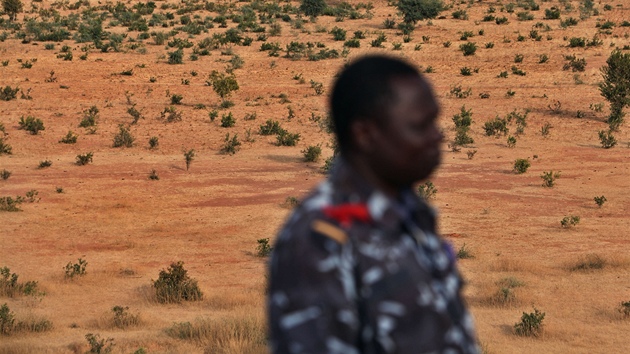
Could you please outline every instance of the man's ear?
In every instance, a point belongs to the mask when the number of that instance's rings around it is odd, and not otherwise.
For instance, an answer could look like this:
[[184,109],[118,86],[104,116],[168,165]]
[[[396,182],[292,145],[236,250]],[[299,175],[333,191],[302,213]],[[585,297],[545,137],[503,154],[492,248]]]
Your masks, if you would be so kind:
[[374,133],[375,134],[373,121],[369,119],[356,119],[351,124],[351,131],[354,148],[362,152],[370,152],[376,147]]

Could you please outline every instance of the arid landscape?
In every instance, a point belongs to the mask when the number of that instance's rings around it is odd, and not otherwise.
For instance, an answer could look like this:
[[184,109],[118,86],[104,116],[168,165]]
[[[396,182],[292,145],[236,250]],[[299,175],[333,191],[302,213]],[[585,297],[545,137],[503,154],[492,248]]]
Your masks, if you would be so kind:
[[[440,211],[439,230],[458,250],[460,268],[467,282],[465,293],[477,326],[483,353],[624,353],[630,350],[630,139],[627,121],[609,132],[610,103],[601,95],[602,69],[613,51],[630,52],[630,3],[624,0],[553,0],[445,1],[446,8],[436,18],[418,21],[410,33],[394,2],[332,2],[316,17],[305,16],[298,1],[209,2],[200,0],[140,2],[24,0],[13,21],[9,12],[0,17],[0,231],[0,320],[0,353],[266,353],[265,313],[266,251],[293,206],[324,177],[334,149],[327,127],[327,96],[336,72],[352,59],[371,52],[400,56],[416,64],[432,83],[442,106],[440,124],[444,131],[443,164],[425,186],[430,202]],[[162,302],[156,294],[154,282],[180,261],[203,295],[195,301]],[[545,316],[531,336],[517,335],[515,325],[537,310]],[[606,133],[614,134],[616,145],[604,149]],[[466,131],[453,122],[473,118]],[[552,186],[543,187],[545,172]]]

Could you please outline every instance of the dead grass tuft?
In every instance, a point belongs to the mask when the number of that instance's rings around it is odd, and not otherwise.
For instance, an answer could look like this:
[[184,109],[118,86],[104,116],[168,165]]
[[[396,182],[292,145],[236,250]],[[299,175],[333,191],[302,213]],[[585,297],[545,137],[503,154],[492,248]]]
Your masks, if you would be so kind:
[[206,318],[198,319],[192,322],[183,322],[175,323],[170,327],[166,329],[166,334],[174,338],[193,342],[205,346],[205,353],[258,353],[265,352],[266,348],[266,330],[264,325],[263,316],[232,316],[215,319],[210,319]]

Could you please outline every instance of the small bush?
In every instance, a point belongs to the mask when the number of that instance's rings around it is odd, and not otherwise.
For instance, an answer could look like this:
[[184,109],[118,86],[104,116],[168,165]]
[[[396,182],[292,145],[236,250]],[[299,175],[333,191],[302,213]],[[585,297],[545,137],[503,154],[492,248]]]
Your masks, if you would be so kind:
[[280,129],[276,135],[277,143],[278,146],[295,146],[300,139],[300,134],[298,133],[291,133],[283,129]]
[[596,196],[593,198],[598,207],[602,207],[603,205],[607,200],[605,196],[603,195],[601,196]]
[[606,262],[603,258],[596,254],[587,254],[586,256],[582,257],[574,264],[570,266],[569,270],[574,271],[586,271],[596,269],[602,269],[606,266]]
[[508,133],[507,120],[503,118],[497,116],[495,119],[488,121],[484,124],[484,131],[487,136],[495,136],[505,135]]
[[464,56],[467,56],[474,55],[477,49],[477,47],[476,43],[472,42],[466,42],[468,43],[461,44],[459,48],[463,53]]
[[52,165],[52,161],[50,160],[44,160],[39,162],[38,168],[41,168],[39,169],[50,167]]
[[71,131],[68,131],[68,132],[63,138],[58,141],[61,143],[68,144],[72,144],[76,143],[78,136]]
[[179,49],[173,52],[168,52],[168,64],[182,64],[183,62],[183,49]]
[[228,127],[232,127],[235,125],[236,121],[231,112],[227,113],[229,114],[223,114],[221,120],[221,127],[228,128]]
[[614,147],[617,143],[617,141],[611,131],[600,130],[598,133],[599,138],[601,144],[603,148],[608,149]]
[[195,157],[195,151],[194,149],[190,149],[190,150],[184,152],[185,161],[186,167],[187,172],[189,169],[190,164],[191,164]]
[[90,108],[85,111],[84,110],[84,115],[80,123],[79,122],[79,127],[86,128],[90,127],[94,127],[97,123],[97,120],[99,111],[97,107],[95,106],[91,106]]
[[318,160],[321,154],[321,149],[320,145],[314,145],[316,146],[311,145],[301,151],[303,155],[306,162],[314,162]]
[[10,177],[12,173],[9,171],[5,169],[4,169],[0,171],[0,179],[5,180],[6,180]]
[[0,138],[0,155],[5,154],[9,155],[12,154],[12,148],[9,144],[5,142],[4,138]]
[[132,147],[135,140],[135,139],[130,132],[128,128],[125,128],[122,124],[120,125],[119,126],[119,132],[114,136],[113,143],[113,147]]
[[534,308],[534,312],[528,313],[523,312],[521,319],[521,321],[515,324],[514,327],[515,334],[521,336],[529,336],[538,337],[542,333],[543,327],[543,321],[545,316],[545,312],[540,312],[538,309]]
[[93,162],[93,154],[92,152],[88,152],[88,153],[76,155],[76,164],[81,166]]
[[90,347],[86,354],[108,354],[112,352],[114,344],[114,338],[101,339],[99,334],[88,333],[85,336],[89,346]]
[[159,177],[156,170],[154,169],[152,169],[148,177],[151,180],[159,180]]
[[467,248],[465,242],[458,250],[456,255],[457,259],[470,259],[474,258],[474,256],[470,250],[470,248]]
[[513,171],[518,174],[522,174],[526,172],[527,170],[531,165],[530,161],[527,159],[516,159],[514,163]]
[[4,88],[0,88],[0,100],[5,101],[9,101],[16,98],[19,91],[19,87],[12,88],[9,86],[5,86]]
[[139,323],[139,315],[135,314],[129,314],[129,307],[115,306],[111,309],[114,314],[113,319],[113,325],[118,328],[123,329],[132,326],[137,326]]
[[174,122],[181,121],[182,119],[182,112],[177,110],[174,106],[171,106],[167,107],[161,112],[160,119],[164,120],[167,122]]
[[153,285],[156,291],[156,298],[159,303],[178,303],[182,301],[194,301],[201,300],[203,295],[197,284],[197,280],[190,278],[187,274],[187,270],[183,268],[184,263],[180,261],[176,263],[172,263],[167,270],[161,270],[158,279],[153,282]]
[[624,318],[630,318],[630,301],[622,301],[619,306],[618,310]]
[[260,257],[265,257],[269,255],[272,251],[272,248],[269,242],[269,238],[264,238],[262,239],[258,239],[257,242],[258,244],[256,248],[257,254]]
[[543,172],[540,177],[543,179],[543,185],[544,187],[548,187],[550,188],[554,186],[555,182],[556,179],[560,177],[560,173],[558,172],[548,171],[550,172]]
[[566,216],[562,219],[560,223],[563,228],[569,228],[578,224],[580,220],[580,217],[571,215],[572,216]]
[[426,200],[434,199],[438,191],[434,185],[431,181],[428,181],[423,184],[419,185],[417,190],[419,196]]
[[229,133],[227,133],[224,140],[224,144],[221,149],[221,153],[233,155],[237,152],[241,143],[238,139],[238,134],[234,134],[231,138]]
[[18,206],[22,203],[24,202],[24,198],[20,196],[16,196],[15,200],[13,198],[9,196],[4,196],[6,197],[0,197],[0,211],[14,212],[21,211],[21,210]]
[[10,311],[10,310],[6,303],[0,306],[0,334],[5,335],[10,335],[14,328],[15,317],[14,319],[14,313]]
[[150,149],[154,149],[158,147],[159,145],[159,138],[156,136],[154,136],[149,139],[149,147]]
[[453,96],[457,98],[465,98],[469,97],[472,93],[472,89],[470,87],[466,90],[465,90],[459,85],[451,88],[449,92],[451,96]]
[[10,269],[7,266],[0,268],[0,296],[4,296],[12,298],[18,295],[39,295],[44,294],[39,292],[37,288],[38,284],[36,281],[27,281],[26,283],[18,282],[19,276],[15,273],[11,273]]
[[26,118],[22,116],[20,119],[19,124],[19,129],[28,130],[31,134],[35,135],[40,131],[45,130],[43,122],[38,118],[33,117],[31,116],[27,116]]
[[271,120],[267,120],[264,124],[260,125],[259,130],[260,134],[263,135],[274,135],[279,133],[282,129],[278,121]]
[[550,130],[552,127],[553,126],[549,123],[545,123],[541,128],[541,134],[543,137],[547,137],[549,134]]
[[172,94],[171,97],[171,104],[176,105],[182,104],[181,103],[183,99],[183,95],[177,94]]
[[77,263],[68,262],[68,264],[64,267],[65,277],[71,279],[75,277],[76,276],[82,276],[86,274],[86,267],[88,263],[84,260],[80,258],[79,258]]

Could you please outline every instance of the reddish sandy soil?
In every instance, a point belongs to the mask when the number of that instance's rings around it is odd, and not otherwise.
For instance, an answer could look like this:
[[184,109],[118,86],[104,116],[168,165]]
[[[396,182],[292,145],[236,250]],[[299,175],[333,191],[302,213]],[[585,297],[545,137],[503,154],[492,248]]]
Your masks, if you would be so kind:
[[[402,51],[392,51],[392,42],[403,42],[395,30],[383,30],[383,21],[389,17],[397,20],[395,8],[375,0],[372,19],[335,21],[333,17],[322,17],[298,31],[282,20],[282,36],[268,38],[284,47],[291,41],[320,42],[341,52],[343,43],[332,41],[332,34],[315,32],[317,27],[347,29],[349,39],[356,30],[368,31],[365,40],[345,58],[313,61],[268,57],[255,40],[250,47],[234,46],[231,50],[245,61],[243,68],[234,71],[241,88],[229,98],[236,104],[212,123],[207,116],[221,100],[204,82],[212,70],[223,71],[229,58],[218,49],[194,62],[188,59],[193,50],[186,49],[183,65],[168,65],[164,56],[173,49],[145,40],[145,54],[127,48],[129,38],[137,38],[137,31],[129,33],[122,52],[90,51],[87,60],[79,60],[82,45],[68,40],[47,51],[42,41],[23,44],[11,36],[0,44],[0,61],[9,60],[8,66],[0,66],[0,85],[30,89],[31,100],[0,101],[0,123],[4,124],[13,155],[0,155],[0,168],[13,172],[9,179],[0,181],[0,196],[17,196],[36,189],[38,202],[21,204],[21,212],[0,212],[0,267],[7,266],[24,281],[36,280],[46,296],[1,298],[19,318],[42,317],[54,322],[52,331],[0,336],[0,353],[87,351],[86,332],[115,339],[115,352],[132,352],[142,346],[152,353],[203,352],[206,344],[170,338],[164,330],[176,322],[235,315],[262,319],[266,260],[256,256],[256,240],[274,237],[290,210],[285,204],[286,197],[300,197],[324,178],[322,161],[332,154],[329,136],[309,117],[326,114],[326,93],[335,74],[345,62],[368,52],[398,55],[435,72],[427,74],[443,107],[441,123],[446,136],[442,165],[431,179],[438,191],[432,202],[440,211],[440,230],[458,249],[465,245],[475,257],[459,263],[468,283],[466,294],[476,321],[482,346],[487,353],[624,353],[630,348],[629,323],[617,310],[621,301],[630,301],[630,136],[626,122],[615,135],[619,143],[612,149],[602,149],[596,132],[606,128],[607,103],[601,113],[590,109],[591,104],[606,103],[599,93],[600,71],[613,48],[629,45],[630,28],[618,26],[624,20],[630,20],[630,7],[621,0],[596,3],[600,13],[564,30],[557,20],[543,20],[545,10],[559,3],[543,1],[534,21],[517,21],[516,13],[494,13],[511,19],[508,25],[480,21],[491,3],[484,1],[457,6],[443,13],[447,18],[419,24],[410,43],[402,44]],[[180,260],[207,296],[204,301],[179,305],[159,305],[151,297],[151,283],[161,270]],[[482,125],[496,116],[503,117],[512,111],[529,111],[525,132],[510,149],[505,138],[486,137]],[[455,153],[446,145],[455,137],[451,118],[464,105],[473,112],[472,144]],[[541,338],[523,338],[513,335],[513,325],[535,307],[546,314]],[[278,120],[286,130],[302,134],[296,147],[275,146],[275,137],[257,135],[258,127],[268,119]],[[115,305],[127,306],[143,320],[141,325],[123,331],[103,325]],[[119,124],[130,124],[129,100],[145,117],[129,128],[136,139],[134,148],[111,147]],[[568,37],[594,37],[597,22],[616,21],[612,34],[600,33],[603,45],[591,48],[568,48]],[[501,288],[495,283],[510,276],[525,284],[514,289],[515,301],[506,305],[489,304],[488,299]],[[183,95],[181,122],[165,123],[158,116],[171,103],[167,93]],[[570,268],[590,253],[607,261],[603,269],[571,272]],[[87,260],[87,275],[73,280],[64,279],[64,265],[79,258]],[[46,129],[35,136],[17,128],[20,117],[29,115],[42,119]],[[84,111],[95,104],[100,111],[95,135],[78,126]],[[479,48],[474,56],[464,57],[459,49],[462,31],[473,31]],[[226,133],[237,134],[243,145],[235,155],[219,154]],[[568,53],[587,60],[586,71],[577,73],[561,70]],[[540,41],[516,41],[519,33],[527,36],[537,21],[551,26]],[[301,149],[321,143],[324,156],[316,163],[303,163]],[[553,188],[542,187],[541,173],[552,170],[561,174]],[[531,168],[519,176],[512,171],[516,158],[530,158]],[[472,90],[472,96],[459,100],[448,93],[455,84]],[[230,111],[237,120],[234,128],[220,128],[220,117]],[[94,152],[93,163],[83,166],[75,165],[76,154]],[[382,49],[369,47],[377,32],[384,31],[388,38]],[[580,216],[579,225],[562,229],[559,220],[568,215]],[[73,62],[55,57],[64,43],[73,49]],[[79,135],[76,145],[57,143],[70,129]],[[456,7],[468,10],[469,21],[451,19]],[[196,155],[187,172],[182,151],[195,149]],[[579,18],[579,1],[565,1],[575,7],[561,16]],[[325,95],[316,95],[309,80],[324,83]],[[195,42],[226,29],[215,28],[190,40]],[[31,69],[23,69],[17,60],[37,59]],[[460,67],[479,68],[472,76],[461,76]],[[150,151],[147,140],[159,136],[159,148]],[[608,199],[600,209],[592,199],[602,194]],[[511,74],[513,64],[527,72],[526,77]],[[545,122],[552,125],[548,138],[539,131]],[[38,163],[48,158],[53,165],[40,170]],[[147,178],[153,168],[160,177],[156,182]],[[117,27],[104,30],[125,34],[127,28]],[[44,81],[53,69],[58,82]],[[251,129],[254,142],[245,142],[246,130]],[[514,64],[514,55],[523,53],[523,63]],[[256,120],[244,121],[245,114],[256,112]],[[540,54],[548,54],[549,62],[538,64]],[[285,93],[291,102],[281,104],[280,93]],[[289,105],[295,112],[295,118],[287,120]],[[508,78],[496,78],[501,71],[509,71]],[[292,79],[301,72],[305,84]],[[119,73],[133,68],[132,77]],[[477,150],[471,160],[465,152]],[[549,109],[559,102],[558,113]],[[201,17],[217,14],[200,11]]]

